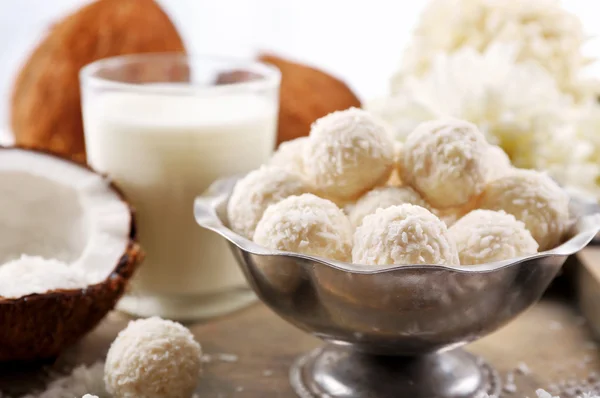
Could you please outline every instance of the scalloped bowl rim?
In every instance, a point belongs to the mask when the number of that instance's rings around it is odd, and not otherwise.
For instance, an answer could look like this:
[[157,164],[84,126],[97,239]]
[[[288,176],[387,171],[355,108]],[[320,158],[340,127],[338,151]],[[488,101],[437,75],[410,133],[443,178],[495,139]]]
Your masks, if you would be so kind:
[[292,258],[314,262],[346,272],[358,274],[375,274],[387,272],[415,270],[448,271],[459,273],[489,273],[530,261],[555,256],[568,256],[576,253],[589,244],[600,231],[600,207],[597,207],[598,212],[582,216],[575,221],[580,222],[588,218],[590,225],[584,228],[569,239],[553,249],[531,255],[471,266],[429,265],[363,265],[337,261],[315,256],[266,248],[238,234],[226,226],[217,213],[217,209],[229,198],[230,190],[225,188],[227,184],[237,180],[239,175],[215,181],[208,190],[195,200],[194,211],[196,222],[202,227],[217,233],[242,251],[259,256],[276,256]]

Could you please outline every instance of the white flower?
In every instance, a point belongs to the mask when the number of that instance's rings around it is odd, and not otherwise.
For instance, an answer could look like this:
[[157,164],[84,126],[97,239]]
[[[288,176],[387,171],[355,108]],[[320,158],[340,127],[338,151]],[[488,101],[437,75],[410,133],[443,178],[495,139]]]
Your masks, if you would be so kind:
[[580,20],[574,15],[562,8],[558,0],[432,0],[426,7],[416,28],[412,42],[403,57],[404,62],[400,72],[392,79],[392,86],[394,91],[402,87],[406,76],[421,75],[429,70],[434,59],[440,53],[451,53],[463,47],[471,47],[482,53],[495,43],[506,43],[514,45],[517,50],[517,62],[535,61],[550,72],[561,90],[577,96],[584,95],[579,91],[583,90],[579,75],[581,68],[589,62],[583,55],[581,49],[586,39]]
[[434,58],[428,71],[420,77],[409,76],[404,79],[403,87],[390,97],[367,104],[368,108],[385,120],[392,126],[397,139],[402,140],[418,123],[435,118],[454,117],[470,121],[479,127],[491,143],[500,145],[517,167],[544,169],[560,181],[588,189],[596,184],[597,166],[589,163],[588,159],[593,150],[589,142],[579,138],[575,122],[578,115],[570,97],[561,92],[551,75],[536,63],[531,62],[517,63],[518,49],[512,45],[494,44],[482,54],[468,46],[451,54],[441,54]]

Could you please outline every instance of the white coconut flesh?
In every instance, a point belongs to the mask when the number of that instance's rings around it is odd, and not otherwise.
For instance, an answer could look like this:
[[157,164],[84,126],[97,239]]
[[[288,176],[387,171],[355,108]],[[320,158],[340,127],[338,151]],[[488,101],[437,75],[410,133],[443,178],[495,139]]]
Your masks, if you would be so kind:
[[15,298],[34,293],[43,293],[51,290],[81,288],[104,281],[115,268],[128,247],[132,214],[127,205],[111,187],[107,178],[68,161],[46,154],[20,149],[0,149],[0,297]]

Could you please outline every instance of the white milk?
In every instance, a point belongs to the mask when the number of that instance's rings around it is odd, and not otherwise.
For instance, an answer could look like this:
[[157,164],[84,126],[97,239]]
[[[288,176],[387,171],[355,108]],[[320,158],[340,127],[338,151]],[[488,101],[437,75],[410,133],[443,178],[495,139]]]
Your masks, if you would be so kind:
[[202,193],[215,179],[252,170],[268,160],[274,147],[277,105],[276,101],[250,94],[221,94],[217,96],[201,97],[143,93],[117,93],[103,93],[83,102],[88,160],[92,167],[109,174],[122,189],[136,210],[139,240],[147,256],[134,279],[134,294],[161,297],[195,296],[216,294],[245,285],[244,279],[224,239],[198,226],[193,217],[193,205],[195,197]]

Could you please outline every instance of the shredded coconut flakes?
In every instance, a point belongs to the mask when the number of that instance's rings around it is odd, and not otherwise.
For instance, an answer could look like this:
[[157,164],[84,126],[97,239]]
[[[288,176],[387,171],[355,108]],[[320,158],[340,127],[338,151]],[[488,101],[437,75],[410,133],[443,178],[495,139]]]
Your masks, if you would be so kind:
[[[104,374],[104,362],[97,362],[90,366],[81,365],[74,368],[70,374],[60,376],[49,382],[44,391],[35,391],[18,398],[51,398],[80,397],[85,396],[90,397],[108,398],[110,397],[105,390],[103,378]],[[0,397],[5,398],[11,398],[11,397],[0,392]]]

